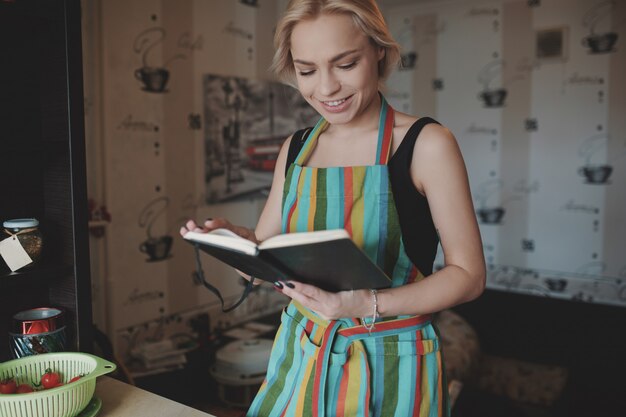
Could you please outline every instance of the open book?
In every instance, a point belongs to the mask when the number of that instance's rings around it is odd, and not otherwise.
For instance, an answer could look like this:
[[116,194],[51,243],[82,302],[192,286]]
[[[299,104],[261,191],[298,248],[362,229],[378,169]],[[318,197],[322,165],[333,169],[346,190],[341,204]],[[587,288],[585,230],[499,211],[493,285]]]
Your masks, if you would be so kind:
[[366,254],[351,240],[347,231],[341,229],[283,234],[269,238],[258,245],[226,229],[217,229],[207,233],[188,232],[184,237],[189,243],[198,244],[200,249],[227,264],[245,273],[260,279],[271,282],[291,279],[316,286],[329,291],[335,291],[372,288],[376,289],[390,287],[391,281],[382,270],[368,258]]

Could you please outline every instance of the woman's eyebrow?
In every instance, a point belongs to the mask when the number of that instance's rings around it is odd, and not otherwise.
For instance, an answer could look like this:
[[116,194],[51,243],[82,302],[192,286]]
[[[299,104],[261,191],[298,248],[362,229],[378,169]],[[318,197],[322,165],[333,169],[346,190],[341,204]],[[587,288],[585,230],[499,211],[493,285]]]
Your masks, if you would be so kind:
[[[352,50],[346,51],[339,54],[333,57],[329,60],[329,63],[334,63],[353,53],[358,52],[361,50],[359,49],[354,49]],[[311,66],[315,64],[311,62],[298,59],[294,59],[293,62],[299,64]]]

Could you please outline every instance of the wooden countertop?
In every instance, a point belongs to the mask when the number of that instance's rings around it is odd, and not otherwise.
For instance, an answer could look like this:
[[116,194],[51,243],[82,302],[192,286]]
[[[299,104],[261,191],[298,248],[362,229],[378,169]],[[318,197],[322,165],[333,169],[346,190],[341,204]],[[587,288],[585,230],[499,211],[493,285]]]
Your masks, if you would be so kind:
[[102,407],[97,416],[105,417],[215,417],[206,413],[173,401],[136,387],[106,376],[98,377],[95,393],[95,396],[102,400]]

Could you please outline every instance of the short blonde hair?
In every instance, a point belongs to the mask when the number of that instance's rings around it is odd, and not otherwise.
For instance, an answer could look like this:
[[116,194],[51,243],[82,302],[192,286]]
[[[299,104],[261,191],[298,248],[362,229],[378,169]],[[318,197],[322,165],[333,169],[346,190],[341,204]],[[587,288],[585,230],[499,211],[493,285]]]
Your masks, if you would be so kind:
[[384,57],[379,61],[378,68],[379,81],[383,82],[400,61],[400,48],[389,32],[383,16],[374,0],[290,0],[287,9],[278,23],[274,38],[275,52],[271,68],[280,80],[292,86],[296,86],[296,78],[291,51],[291,35],[296,24],[304,20],[314,19],[323,14],[345,14],[351,17],[354,22],[370,40],[375,46],[383,48],[385,52]]

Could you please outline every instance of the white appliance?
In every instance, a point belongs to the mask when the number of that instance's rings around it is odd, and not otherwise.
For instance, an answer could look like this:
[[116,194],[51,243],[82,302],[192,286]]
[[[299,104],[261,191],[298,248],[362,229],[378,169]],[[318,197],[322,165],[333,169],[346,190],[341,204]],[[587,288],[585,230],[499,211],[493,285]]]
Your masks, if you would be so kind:
[[226,345],[216,352],[215,364],[210,370],[211,375],[218,383],[220,399],[230,405],[247,408],[264,380],[266,373],[273,341],[269,339],[257,339],[237,340]]

